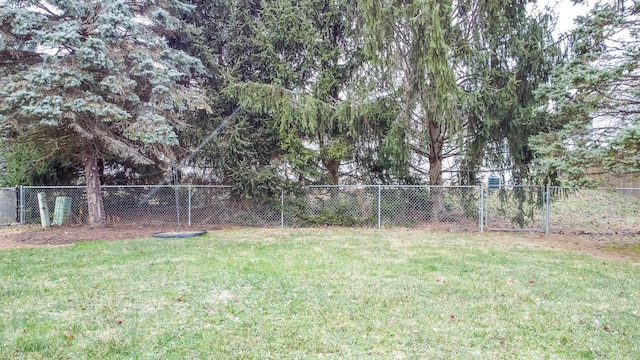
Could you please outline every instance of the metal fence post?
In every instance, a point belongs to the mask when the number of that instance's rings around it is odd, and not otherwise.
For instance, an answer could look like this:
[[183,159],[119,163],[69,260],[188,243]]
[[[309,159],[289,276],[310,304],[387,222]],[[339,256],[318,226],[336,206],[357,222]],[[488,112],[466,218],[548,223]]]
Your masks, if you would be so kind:
[[188,227],[191,227],[192,225],[192,218],[191,220],[192,212],[192,187],[190,184],[188,187]]
[[550,209],[551,199],[551,188],[549,182],[548,184],[547,182],[545,191],[546,195],[545,200],[545,234],[548,236],[550,232],[551,218],[550,220],[551,213]]
[[378,207],[377,211],[378,219],[378,228],[382,227],[381,226],[381,185],[378,185]]
[[20,201],[20,190],[19,186],[15,186],[14,190],[15,194],[15,198],[16,200],[15,205],[16,205],[15,209],[14,218],[15,222],[20,222],[20,215],[21,213],[20,208],[21,210]]
[[483,233],[484,227],[484,187],[481,183],[479,186],[480,195],[479,208],[479,224],[480,232]]
[[24,224],[26,220],[25,209],[26,206],[25,201],[25,192],[24,187],[22,184],[20,187],[20,224]]
[[179,196],[179,186],[175,186],[175,196],[176,210],[177,222],[177,226],[180,227],[181,223],[180,219],[180,215]]
[[281,228],[284,228],[284,189],[281,189]]

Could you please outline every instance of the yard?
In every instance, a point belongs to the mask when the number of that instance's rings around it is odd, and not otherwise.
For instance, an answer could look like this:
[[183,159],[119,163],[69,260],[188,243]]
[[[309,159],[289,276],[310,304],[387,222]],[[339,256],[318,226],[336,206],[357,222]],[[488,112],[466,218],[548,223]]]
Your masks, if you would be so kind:
[[526,359],[637,359],[640,355],[640,278],[638,274],[639,237],[608,237],[503,233],[478,233],[430,231],[423,229],[212,229],[206,236],[186,239],[154,239],[78,242],[68,246],[43,246],[81,240],[112,239],[117,232],[134,239],[154,230],[146,228],[108,230],[110,234],[63,227],[49,230],[3,229],[0,254],[0,359],[192,359],[235,358],[276,359],[324,358],[357,359],[492,359],[503,358]]

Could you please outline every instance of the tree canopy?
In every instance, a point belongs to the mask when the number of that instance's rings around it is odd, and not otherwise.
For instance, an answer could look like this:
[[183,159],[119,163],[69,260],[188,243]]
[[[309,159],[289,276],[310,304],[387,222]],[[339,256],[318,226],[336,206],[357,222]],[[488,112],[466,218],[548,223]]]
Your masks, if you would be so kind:
[[547,101],[549,120],[556,128],[532,139],[531,145],[535,148],[537,159],[536,170],[542,178],[568,185],[595,185],[596,181],[588,175],[613,171],[636,172],[640,171],[640,129],[639,124],[640,106],[640,74],[638,69],[640,64],[640,4],[636,1],[599,1],[587,15],[576,18],[576,28],[569,34],[570,58],[565,65],[557,68],[550,83],[539,90],[540,97]]
[[[487,169],[507,170],[513,183],[541,180],[582,184],[588,173],[640,169],[638,114],[638,4],[634,1],[599,1],[590,13],[577,19],[578,26],[563,40],[553,37],[553,15],[548,8],[535,8],[530,1],[478,0],[374,1],[318,0],[230,1],[180,0],[3,0],[0,9],[0,117],[4,182],[59,183],[86,183],[96,225],[101,225],[99,188],[101,181],[154,182],[183,165],[182,181],[233,185],[235,195],[256,198],[271,194],[285,184],[386,183],[475,184],[482,180],[481,172]],[[444,209],[436,190],[431,197],[434,218]]]
[[0,10],[0,61],[6,74],[0,78],[0,114],[11,139],[32,144],[37,148],[45,147],[53,153],[81,154],[88,194],[97,204],[88,208],[91,224],[104,226],[99,187],[98,160],[114,156],[122,161],[131,160],[139,164],[151,164],[173,159],[172,147],[180,143],[175,129],[186,126],[193,109],[205,109],[208,105],[194,77],[205,72],[199,60],[169,46],[167,41],[184,31],[182,22],[172,15],[190,11],[194,7],[175,0],[141,1],[74,1],[70,0],[40,1],[6,0]]

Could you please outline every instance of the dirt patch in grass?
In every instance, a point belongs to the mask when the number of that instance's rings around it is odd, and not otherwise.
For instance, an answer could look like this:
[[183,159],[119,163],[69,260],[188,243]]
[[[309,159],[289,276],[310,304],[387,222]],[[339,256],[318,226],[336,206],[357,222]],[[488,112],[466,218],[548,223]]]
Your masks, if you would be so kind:
[[24,225],[6,226],[0,228],[0,248],[9,248],[60,245],[72,244],[77,242],[101,240],[109,241],[142,238],[149,238],[153,233],[160,232],[191,231],[204,229],[184,228],[177,228],[176,226],[142,225],[129,225],[121,224],[119,225],[111,225],[105,228],[92,228],[88,226],[54,226],[46,229],[36,225]]
[[604,259],[640,262],[640,251],[634,251],[632,250],[640,248],[640,236],[634,235],[619,235],[565,234],[553,233],[547,236],[542,233],[525,233],[499,232],[493,233],[489,232],[486,234],[494,234],[489,241],[493,243],[498,243],[505,246],[520,246],[548,250],[572,251],[591,255],[595,257]]
[[[417,239],[426,232],[453,232],[458,233],[462,236],[476,236],[489,243],[507,247],[519,246],[533,248],[566,251],[573,251],[589,254],[600,258],[640,262],[640,236],[619,234],[611,235],[577,234],[565,234],[553,233],[547,236],[541,233],[513,232],[486,232],[482,234],[475,232],[469,232],[462,229],[453,229],[440,226],[425,227],[413,229],[397,229],[392,231],[415,232]],[[57,226],[45,229],[37,225],[20,225],[0,227],[0,248],[36,247],[72,244],[78,242],[100,240],[109,241],[142,238],[149,238],[154,232],[166,232],[204,230],[211,231],[221,229],[217,228],[179,228],[175,226],[143,225],[129,225],[120,224],[101,229],[92,228],[87,226]],[[262,229],[265,231],[289,234],[293,229]],[[376,233],[390,231],[386,229],[359,229],[356,231],[369,231]],[[319,229],[319,231],[331,231],[331,227]]]

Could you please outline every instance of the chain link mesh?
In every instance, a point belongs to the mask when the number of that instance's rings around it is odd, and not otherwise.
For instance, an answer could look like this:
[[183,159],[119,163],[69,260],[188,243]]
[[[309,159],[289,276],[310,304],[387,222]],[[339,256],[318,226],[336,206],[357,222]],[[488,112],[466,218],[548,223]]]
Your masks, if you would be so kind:
[[250,199],[238,197],[232,194],[231,187],[210,187],[194,186],[187,189],[188,193],[184,199],[189,203],[191,225],[200,225],[239,226],[272,227],[281,225],[281,218],[280,197],[274,198],[261,202],[257,202]]
[[[136,224],[193,226],[198,225],[221,226],[279,226],[281,222],[281,212],[278,199],[262,203],[258,203],[231,195],[231,187],[187,186],[102,186],[104,208],[108,224]],[[55,198],[60,197],[71,197],[71,214],[67,223],[74,225],[86,224],[88,222],[85,187],[24,187],[24,221],[28,223],[39,223],[40,219],[37,193],[44,192],[50,213],[54,210]]]
[[[235,196],[229,186],[102,186],[103,200],[108,224],[134,224],[200,226],[241,226],[272,227],[283,226],[296,227],[313,226],[416,227],[458,230],[479,230],[481,221],[490,230],[514,230],[545,231],[548,217],[552,232],[614,234],[640,234],[640,189],[612,189],[594,190],[551,187],[548,201],[545,188],[541,186],[502,186],[496,190],[488,190],[482,187],[390,186],[368,186],[310,186],[288,191],[259,202]],[[71,213],[65,224],[79,225],[88,223],[85,187],[64,187],[22,187],[22,193],[10,198],[20,203],[20,219],[27,223],[40,223],[37,193],[44,192],[50,213],[54,211],[56,197],[71,197]],[[12,188],[5,191],[15,193]]]
[[479,187],[430,187],[417,186],[413,187],[381,187],[380,211],[381,225],[386,226],[425,227],[464,230],[477,230],[479,226],[480,209],[480,197],[481,191]]
[[38,193],[44,193],[48,208],[51,213],[54,209],[56,197],[69,197],[72,199],[71,204],[71,213],[67,223],[72,224],[84,224],[87,220],[87,216],[86,197],[84,187],[23,187],[24,195],[23,201],[22,216],[23,221],[27,223],[40,223],[40,219],[39,204],[37,196]]
[[318,226],[322,225],[335,226],[377,226],[377,204],[378,190],[376,186],[312,186],[304,188],[297,192],[286,194],[284,210],[284,226]]
[[512,230],[545,231],[545,187],[541,186],[507,186],[503,185],[498,189],[494,189],[487,190],[485,197],[485,211],[487,228],[490,230]]
[[634,235],[640,234],[640,188],[608,189],[579,189],[552,187],[550,193],[550,219],[551,231],[561,233],[596,234],[609,235],[613,234]]

